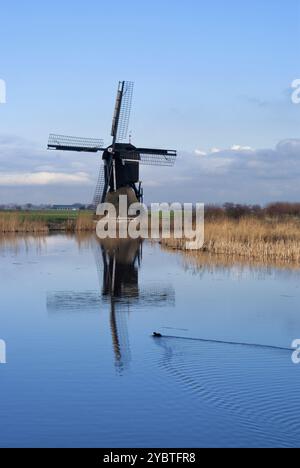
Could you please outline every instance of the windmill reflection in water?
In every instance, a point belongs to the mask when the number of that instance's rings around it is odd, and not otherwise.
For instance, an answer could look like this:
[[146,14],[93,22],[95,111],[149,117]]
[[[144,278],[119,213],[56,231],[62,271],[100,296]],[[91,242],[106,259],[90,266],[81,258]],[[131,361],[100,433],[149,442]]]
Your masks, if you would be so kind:
[[[110,322],[110,327],[116,367],[120,373],[128,368],[131,360],[131,353],[128,329],[128,320],[130,312],[142,309],[156,308],[175,305],[175,292],[172,285],[159,283],[154,279],[145,285],[139,285],[139,272],[142,266],[143,250],[143,241],[139,239],[99,240],[93,237],[92,246],[95,257],[100,287],[102,283],[101,295],[95,291],[84,291],[80,292],[68,291],[52,291],[47,293],[47,308],[50,313],[77,311],[100,310],[105,304],[109,304]],[[145,335],[150,331],[145,330]]]

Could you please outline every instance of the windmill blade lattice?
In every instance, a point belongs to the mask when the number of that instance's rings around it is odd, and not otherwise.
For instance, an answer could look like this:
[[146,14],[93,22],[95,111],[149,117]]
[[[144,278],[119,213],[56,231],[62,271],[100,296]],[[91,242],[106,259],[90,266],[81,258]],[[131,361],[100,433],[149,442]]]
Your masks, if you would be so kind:
[[101,203],[103,196],[103,195],[105,188],[105,170],[103,162],[101,161],[100,165],[98,178],[94,196],[93,201],[93,206],[96,207]]
[[50,134],[48,144],[48,149],[56,150],[69,151],[97,152],[103,150],[103,145],[104,143],[102,139],[89,138],[85,138],[70,136],[62,135]]
[[119,116],[117,134],[117,142],[121,142],[126,140],[127,136],[130,116],[131,111],[133,91],[134,83],[126,80],[123,84],[123,87],[121,103]]
[[176,163],[177,152],[173,150],[148,149],[148,148],[138,148],[131,152],[127,152],[123,158],[126,161],[134,163],[138,163],[142,165],[159,166],[172,166]]

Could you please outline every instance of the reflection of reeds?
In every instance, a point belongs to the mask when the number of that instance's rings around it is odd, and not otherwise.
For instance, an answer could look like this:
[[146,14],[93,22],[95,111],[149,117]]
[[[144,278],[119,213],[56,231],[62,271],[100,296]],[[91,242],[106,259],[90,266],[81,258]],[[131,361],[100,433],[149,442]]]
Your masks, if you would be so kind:
[[240,277],[244,272],[248,276],[250,272],[257,276],[264,278],[271,275],[276,271],[284,271],[293,275],[297,272],[298,276],[300,273],[299,264],[290,262],[286,262],[272,259],[272,260],[245,257],[241,256],[209,253],[201,251],[197,252],[192,252],[187,251],[182,252],[183,258],[183,264],[185,269],[198,274],[209,272],[214,273],[222,271],[223,273],[227,272],[235,276]]
[[48,233],[48,227],[45,221],[37,219],[31,219],[25,216],[21,213],[13,212],[9,212],[7,213],[0,213],[0,233]]
[[0,231],[0,251],[10,250],[15,253],[18,253],[23,247],[27,251],[34,246],[39,253],[46,246],[46,242],[47,236],[43,233],[38,234],[18,233],[20,234],[12,233],[8,233],[2,234]]
[[[269,262],[271,261],[298,264],[300,264],[300,221],[292,219],[280,222],[261,220],[253,218],[245,218],[237,221],[228,219],[212,220],[205,221],[205,242],[201,252],[207,252],[215,254],[227,255],[249,259],[256,259],[262,262]],[[186,239],[161,239],[162,245],[177,250],[186,250]]]
[[95,226],[93,214],[89,212],[83,212],[78,215],[76,222],[75,231],[79,231],[84,232],[91,231],[95,230]]

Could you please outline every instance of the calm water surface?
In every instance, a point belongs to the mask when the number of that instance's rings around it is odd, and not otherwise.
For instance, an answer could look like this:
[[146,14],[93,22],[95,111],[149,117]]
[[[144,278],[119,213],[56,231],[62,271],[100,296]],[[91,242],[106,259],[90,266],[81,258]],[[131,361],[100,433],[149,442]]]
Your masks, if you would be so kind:
[[[263,267],[218,266],[209,261],[197,266],[186,261],[181,254],[165,252],[157,245],[128,241],[118,245],[109,243],[102,245],[92,238],[79,239],[71,236],[53,235],[42,239],[8,240],[0,244],[0,287],[1,291],[0,338],[7,342],[7,364],[0,365],[0,447],[90,447],[113,447],[300,446],[300,366],[292,365],[290,347],[293,340],[300,337],[300,272]],[[163,338],[151,338],[152,331],[163,333]]]

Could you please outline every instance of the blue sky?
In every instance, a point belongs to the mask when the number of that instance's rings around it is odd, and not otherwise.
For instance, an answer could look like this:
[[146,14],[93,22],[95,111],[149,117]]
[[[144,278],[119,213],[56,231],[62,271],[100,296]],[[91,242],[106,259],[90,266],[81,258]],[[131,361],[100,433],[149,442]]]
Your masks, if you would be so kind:
[[[232,201],[265,202],[277,199],[299,199],[298,158],[300,154],[294,151],[300,136],[300,107],[291,103],[291,82],[300,76],[300,65],[298,60],[299,28],[299,2],[295,0],[259,0],[163,1],[67,1],[12,1],[1,4],[0,52],[0,77],[7,83],[7,103],[0,106],[0,203],[12,201],[53,202],[89,201],[92,195],[98,164],[96,156],[47,153],[45,149],[49,131],[102,138],[108,143],[117,82],[122,78],[135,81],[134,101],[130,126],[135,144],[179,149],[180,157],[176,168],[164,170],[145,169],[143,173],[148,201],[166,198],[211,202]],[[286,156],[279,153],[284,144],[292,149]],[[281,163],[288,182],[279,181]],[[64,179],[64,175],[72,174],[72,179]],[[274,180],[269,181],[274,171]]]

